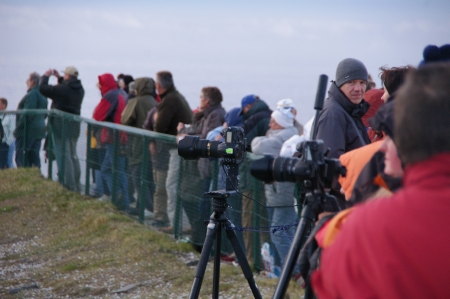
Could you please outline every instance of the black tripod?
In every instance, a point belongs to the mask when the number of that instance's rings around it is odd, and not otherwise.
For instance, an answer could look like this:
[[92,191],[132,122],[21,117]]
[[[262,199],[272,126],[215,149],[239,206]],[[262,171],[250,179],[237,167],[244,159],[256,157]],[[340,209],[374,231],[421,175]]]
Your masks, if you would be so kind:
[[244,275],[248,282],[254,298],[262,298],[254,279],[252,271],[239,242],[235,231],[231,229],[235,226],[228,218],[225,212],[228,206],[227,202],[227,198],[233,191],[220,190],[207,193],[207,195],[212,196],[212,206],[213,214],[211,215],[207,230],[205,241],[197,268],[194,281],[189,298],[198,298],[209,258],[210,252],[212,248],[214,239],[216,240],[214,259],[213,286],[212,298],[219,299],[220,258],[221,236],[223,227],[234,250]]

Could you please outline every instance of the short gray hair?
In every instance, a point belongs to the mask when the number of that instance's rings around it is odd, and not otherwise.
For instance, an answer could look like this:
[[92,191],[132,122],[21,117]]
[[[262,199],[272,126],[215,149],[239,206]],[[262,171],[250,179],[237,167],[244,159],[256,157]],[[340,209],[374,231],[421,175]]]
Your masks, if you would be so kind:
[[174,86],[173,78],[171,73],[168,71],[161,71],[156,74],[156,82],[158,82],[161,86],[164,89],[168,89]]
[[30,74],[29,77],[30,82],[33,82],[33,86],[37,86],[39,85],[40,75],[36,72],[34,72]]

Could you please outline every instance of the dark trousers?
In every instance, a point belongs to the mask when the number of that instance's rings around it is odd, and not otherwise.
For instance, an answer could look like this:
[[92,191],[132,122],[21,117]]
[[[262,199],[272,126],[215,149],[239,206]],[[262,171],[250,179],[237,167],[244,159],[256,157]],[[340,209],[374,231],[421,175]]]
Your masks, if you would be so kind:
[[39,154],[42,139],[30,138],[26,139],[26,146],[25,143],[25,138],[20,137],[16,139],[16,163],[18,167],[36,167],[40,168],[41,164]]
[[9,146],[4,142],[0,144],[0,169],[3,169],[8,168],[8,158]]

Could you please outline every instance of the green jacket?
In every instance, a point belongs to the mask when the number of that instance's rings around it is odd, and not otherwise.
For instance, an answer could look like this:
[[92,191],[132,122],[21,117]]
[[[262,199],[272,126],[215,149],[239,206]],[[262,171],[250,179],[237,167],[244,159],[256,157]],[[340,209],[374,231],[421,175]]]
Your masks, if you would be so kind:
[[[25,137],[24,133],[25,127],[27,132],[26,137],[31,138],[41,139],[45,137],[46,131],[46,126],[45,122],[46,114],[18,114],[16,118],[16,128],[13,134],[15,138],[21,138]],[[38,109],[42,109],[47,110],[48,100],[38,91],[38,86],[33,86],[28,92],[22,99],[19,104],[17,110]]]
[[[137,93],[137,97],[130,99],[122,113],[121,120],[122,124],[141,129],[147,117],[148,112],[157,105],[157,103],[153,96],[155,85],[153,79],[145,77],[143,78],[137,78],[135,81],[135,85]],[[143,146],[143,140],[142,136],[138,136],[130,133],[129,138],[129,142],[131,148],[129,158],[129,164],[132,165],[138,164],[142,162]],[[148,150],[148,145],[146,145],[146,149]]]

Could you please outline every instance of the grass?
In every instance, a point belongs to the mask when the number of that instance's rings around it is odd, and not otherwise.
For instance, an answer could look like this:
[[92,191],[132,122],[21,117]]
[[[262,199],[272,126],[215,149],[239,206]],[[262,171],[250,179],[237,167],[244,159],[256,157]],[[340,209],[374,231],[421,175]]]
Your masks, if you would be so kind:
[[[186,257],[197,255],[189,243],[178,243],[169,236],[146,227],[116,209],[110,204],[94,200],[66,190],[57,183],[44,179],[36,169],[0,170],[0,262],[0,267],[3,272],[1,280],[0,293],[1,298],[95,298],[188,298],[195,273],[195,267],[186,266]],[[240,268],[226,264],[221,265],[220,294],[223,298],[252,298],[251,292]],[[277,281],[255,274],[255,278],[264,298],[271,297]],[[211,298],[213,263],[209,263],[200,294],[200,298]],[[28,285],[37,283],[40,288],[21,291],[13,295],[8,294],[10,289]],[[120,295],[110,293],[129,284],[140,284],[135,288]],[[294,285],[289,287],[290,297],[299,298],[303,293],[301,289]]]

